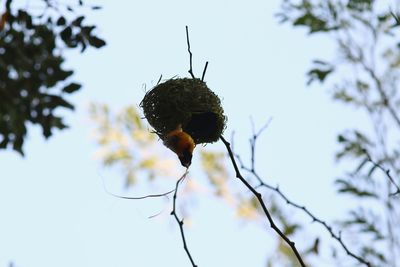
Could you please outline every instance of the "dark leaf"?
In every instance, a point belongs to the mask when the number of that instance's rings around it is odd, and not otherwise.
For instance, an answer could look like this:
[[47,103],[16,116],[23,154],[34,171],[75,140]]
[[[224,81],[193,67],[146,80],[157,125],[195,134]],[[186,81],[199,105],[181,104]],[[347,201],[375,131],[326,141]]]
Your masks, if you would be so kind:
[[13,142],[13,149],[18,152],[23,156],[24,156],[24,151],[23,153],[22,147],[24,139],[22,138],[25,136],[16,136],[16,137]]
[[308,85],[309,83],[310,85],[313,81],[317,80],[322,83],[326,79],[329,74],[333,72],[334,69],[332,68],[325,69],[313,68],[315,69],[311,69],[307,74],[309,77]]
[[328,26],[326,21],[319,18],[313,14],[308,12],[309,13],[306,13],[302,16],[294,20],[293,25],[296,26],[305,26],[309,28],[309,33],[313,33],[323,31],[328,31],[330,30]]
[[0,148],[6,148],[10,140],[9,139],[7,135],[4,136],[4,134],[1,134],[0,136],[2,139],[2,141],[0,143]]
[[90,45],[94,47],[99,48],[100,48],[107,44],[106,43],[105,41],[95,36],[90,36],[88,39]]
[[62,16],[60,17],[59,18],[56,23],[58,26],[64,26],[66,23],[66,19]]
[[340,143],[347,142],[347,138],[344,136],[340,134],[339,136],[338,134],[338,142]]
[[97,27],[95,26],[82,26],[81,29],[82,34],[84,34],[86,36],[90,36],[92,31]]
[[341,193],[346,193],[354,195],[360,197],[367,197],[378,198],[378,195],[372,191],[364,190],[353,184],[349,181],[343,179],[339,179],[335,181],[335,183],[338,187],[338,192]]
[[62,40],[66,43],[70,42],[72,34],[72,28],[69,26],[65,28],[60,34]]
[[77,26],[81,26],[82,21],[86,18],[84,16],[80,16],[78,17],[74,20],[72,21],[72,25]]
[[80,89],[81,87],[81,85],[76,83],[70,83],[70,84],[66,86],[61,90],[64,92],[68,93],[72,93]]

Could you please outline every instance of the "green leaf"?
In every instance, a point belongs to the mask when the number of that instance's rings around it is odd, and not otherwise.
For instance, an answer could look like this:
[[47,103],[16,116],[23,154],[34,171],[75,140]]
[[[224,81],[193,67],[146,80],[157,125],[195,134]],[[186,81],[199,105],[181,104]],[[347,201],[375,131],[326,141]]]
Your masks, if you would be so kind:
[[371,10],[373,2],[373,0],[349,0],[347,5],[347,9],[348,8],[354,11],[361,12],[369,10]]
[[302,16],[294,20],[293,25],[296,26],[305,26],[309,27],[309,34],[314,33],[322,31],[328,31],[330,30],[328,26],[327,25],[327,21],[321,19],[313,14],[309,12],[307,13],[306,13]]
[[322,83],[323,82],[324,82],[328,75],[334,71],[334,68],[329,68],[325,69],[313,68],[315,69],[311,69],[307,74],[309,76],[309,80],[307,83],[307,84],[311,84],[313,81],[317,80]]
[[339,100],[340,100],[346,103],[350,103],[355,101],[355,98],[347,93],[345,90],[340,90],[338,91],[337,91],[333,94],[333,98]]
[[365,197],[378,198],[378,195],[374,192],[359,188],[359,187],[353,184],[349,181],[343,179],[339,179],[335,181],[335,183],[338,187],[338,192],[341,193],[346,193],[354,195],[360,197]]

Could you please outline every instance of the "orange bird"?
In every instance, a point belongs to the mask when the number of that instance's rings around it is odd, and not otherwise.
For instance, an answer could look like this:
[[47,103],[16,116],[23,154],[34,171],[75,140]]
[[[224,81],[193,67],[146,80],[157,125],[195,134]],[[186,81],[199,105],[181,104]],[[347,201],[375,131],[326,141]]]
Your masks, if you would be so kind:
[[194,141],[190,135],[182,130],[181,126],[167,134],[163,141],[163,144],[177,154],[178,157],[182,165],[187,168],[191,165],[192,155],[195,145]]

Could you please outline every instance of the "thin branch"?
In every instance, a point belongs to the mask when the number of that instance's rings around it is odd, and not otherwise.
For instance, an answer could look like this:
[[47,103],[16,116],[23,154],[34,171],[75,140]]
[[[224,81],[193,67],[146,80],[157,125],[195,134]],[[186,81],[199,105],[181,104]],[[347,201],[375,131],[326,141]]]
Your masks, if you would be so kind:
[[195,77],[193,73],[192,60],[192,53],[190,47],[189,35],[188,26],[186,26],[186,33],[187,45],[190,58],[190,67],[189,71],[188,71],[192,78],[195,79]]
[[202,76],[201,81],[204,81],[205,76],[209,61],[208,63],[208,60],[205,64],[205,65]]
[[154,198],[163,197],[168,195],[174,192],[176,190],[171,190],[164,193],[158,194],[153,194],[137,197],[135,197],[121,196],[108,191],[105,188],[105,191],[110,195],[119,198],[124,199],[135,200],[139,200],[149,198]]
[[10,12],[11,8],[11,4],[13,0],[7,0],[5,5],[7,13],[8,12]]
[[251,170],[255,170],[255,145],[257,138],[261,135],[263,131],[267,129],[270,124],[272,120],[272,118],[271,118],[265,123],[263,127],[262,126],[256,134],[255,127],[255,125],[253,120],[251,117],[252,133],[252,138],[249,139],[251,150]]
[[297,204],[289,199],[279,188],[278,186],[274,187],[264,182],[262,178],[259,176],[254,167],[254,150],[257,139],[262,132],[267,127],[263,126],[256,134],[253,130],[253,137],[251,141],[251,152],[252,156],[251,158],[252,162],[250,168],[245,166],[239,155],[235,155],[242,169],[252,174],[257,180],[260,184],[255,188],[264,187],[277,193],[288,205],[301,210],[309,216],[312,220],[312,222],[315,222],[321,225],[328,231],[332,238],[334,238],[340,244],[347,254],[366,266],[370,267],[372,266],[370,262],[357,255],[351,251],[343,241],[341,236],[341,232],[337,233],[334,232],[331,226],[328,225],[324,220],[320,219],[316,216],[310,211],[305,206]]
[[378,168],[379,169],[383,172],[384,172],[387,177],[391,183],[395,186],[396,190],[395,192],[389,194],[389,196],[394,196],[400,194],[400,187],[395,181],[393,177],[391,176],[390,171],[389,169],[386,169],[381,165],[373,160],[368,151],[364,150],[364,152],[366,156],[368,161],[374,165],[374,167]]
[[156,85],[159,85],[160,81],[161,83],[162,77],[162,73],[159,78],[159,80],[158,80]]
[[381,96],[383,103],[384,106],[386,106],[389,112],[398,126],[399,128],[400,126],[400,118],[396,111],[396,110],[392,105],[384,89],[381,81],[377,76],[374,70],[368,66],[366,64],[361,57],[361,64],[365,70],[370,76],[374,81],[378,90],[378,91]]
[[338,241],[347,254],[366,266],[371,267],[371,263],[359,256],[352,252],[347,246],[342,239],[341,233],[335,233],[332,228],[332,227],[328,225],[325,221],[318,218],[310,211],[304,206],[297,204],[289,199],[279,188],[278,186],[274,187],[264,182],[261,178],[256,172],[249,169],[241,165],[241,168],[253,174],[255,178],[259,181],[258,187],[264,187],[276,192],[286,203],[291,206],[301,210],[307,214],[311,218],[313,222],[321,224],[329,233],[331,237]]
[[270,224],[271,228],[275,230],[275,231],[290,247],[294,253],[297,259],[302,267],[306,267],[305,263],[303,262],[302,258],[297,249],[294,242],[289,239],[275,224],[274,221],[265,204],[260,193],[244,179],[240,172],[234,156],[230,146],[230,143],[226,141],[224,137],[220,136],[221,141],[223,142],[226,147],[233,166],[236,173],[236,177],[250,190],[257,199],[262,208]]
[[106,193],[112,196],[123,199],[135,200],[139,200],[149,198],[155,198],[167,196],[175,191],[175,189],[173,189],[164,193],[156,194],[151,194],[143,196],[135,197],[131,197],[118,195],[113,193],[108,190],[105,184],[104,178],[100,175],[102,182],[103,188]]
[[183,219],[179,219],[176,212],[176,205],[178,189],[180,183],[184,180],[188,173],[188,169],[187,168],[185,172],[181,177],[176,183],[175,191],[173,197],[173,208],[171,212],[171,215],[173,215],[179,226],[183,244],[184,249],[193,267],[197,267],[197,265],[195,264],[187,245],[184,232],[183,226],[184,222]]

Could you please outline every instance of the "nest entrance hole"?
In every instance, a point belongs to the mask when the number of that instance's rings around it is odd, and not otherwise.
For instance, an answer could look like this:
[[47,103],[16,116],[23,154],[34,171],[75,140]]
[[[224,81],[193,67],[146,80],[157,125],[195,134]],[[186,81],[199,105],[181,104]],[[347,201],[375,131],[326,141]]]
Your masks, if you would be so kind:
[[213,138],[215,135],[216,131],[218,131],[218,116],[216,113],[212,112],[204,112],[200,113],[193,113],[190,120],[186,125],[183,130],[188,133],[193,137],[200,136],[204,139]]

